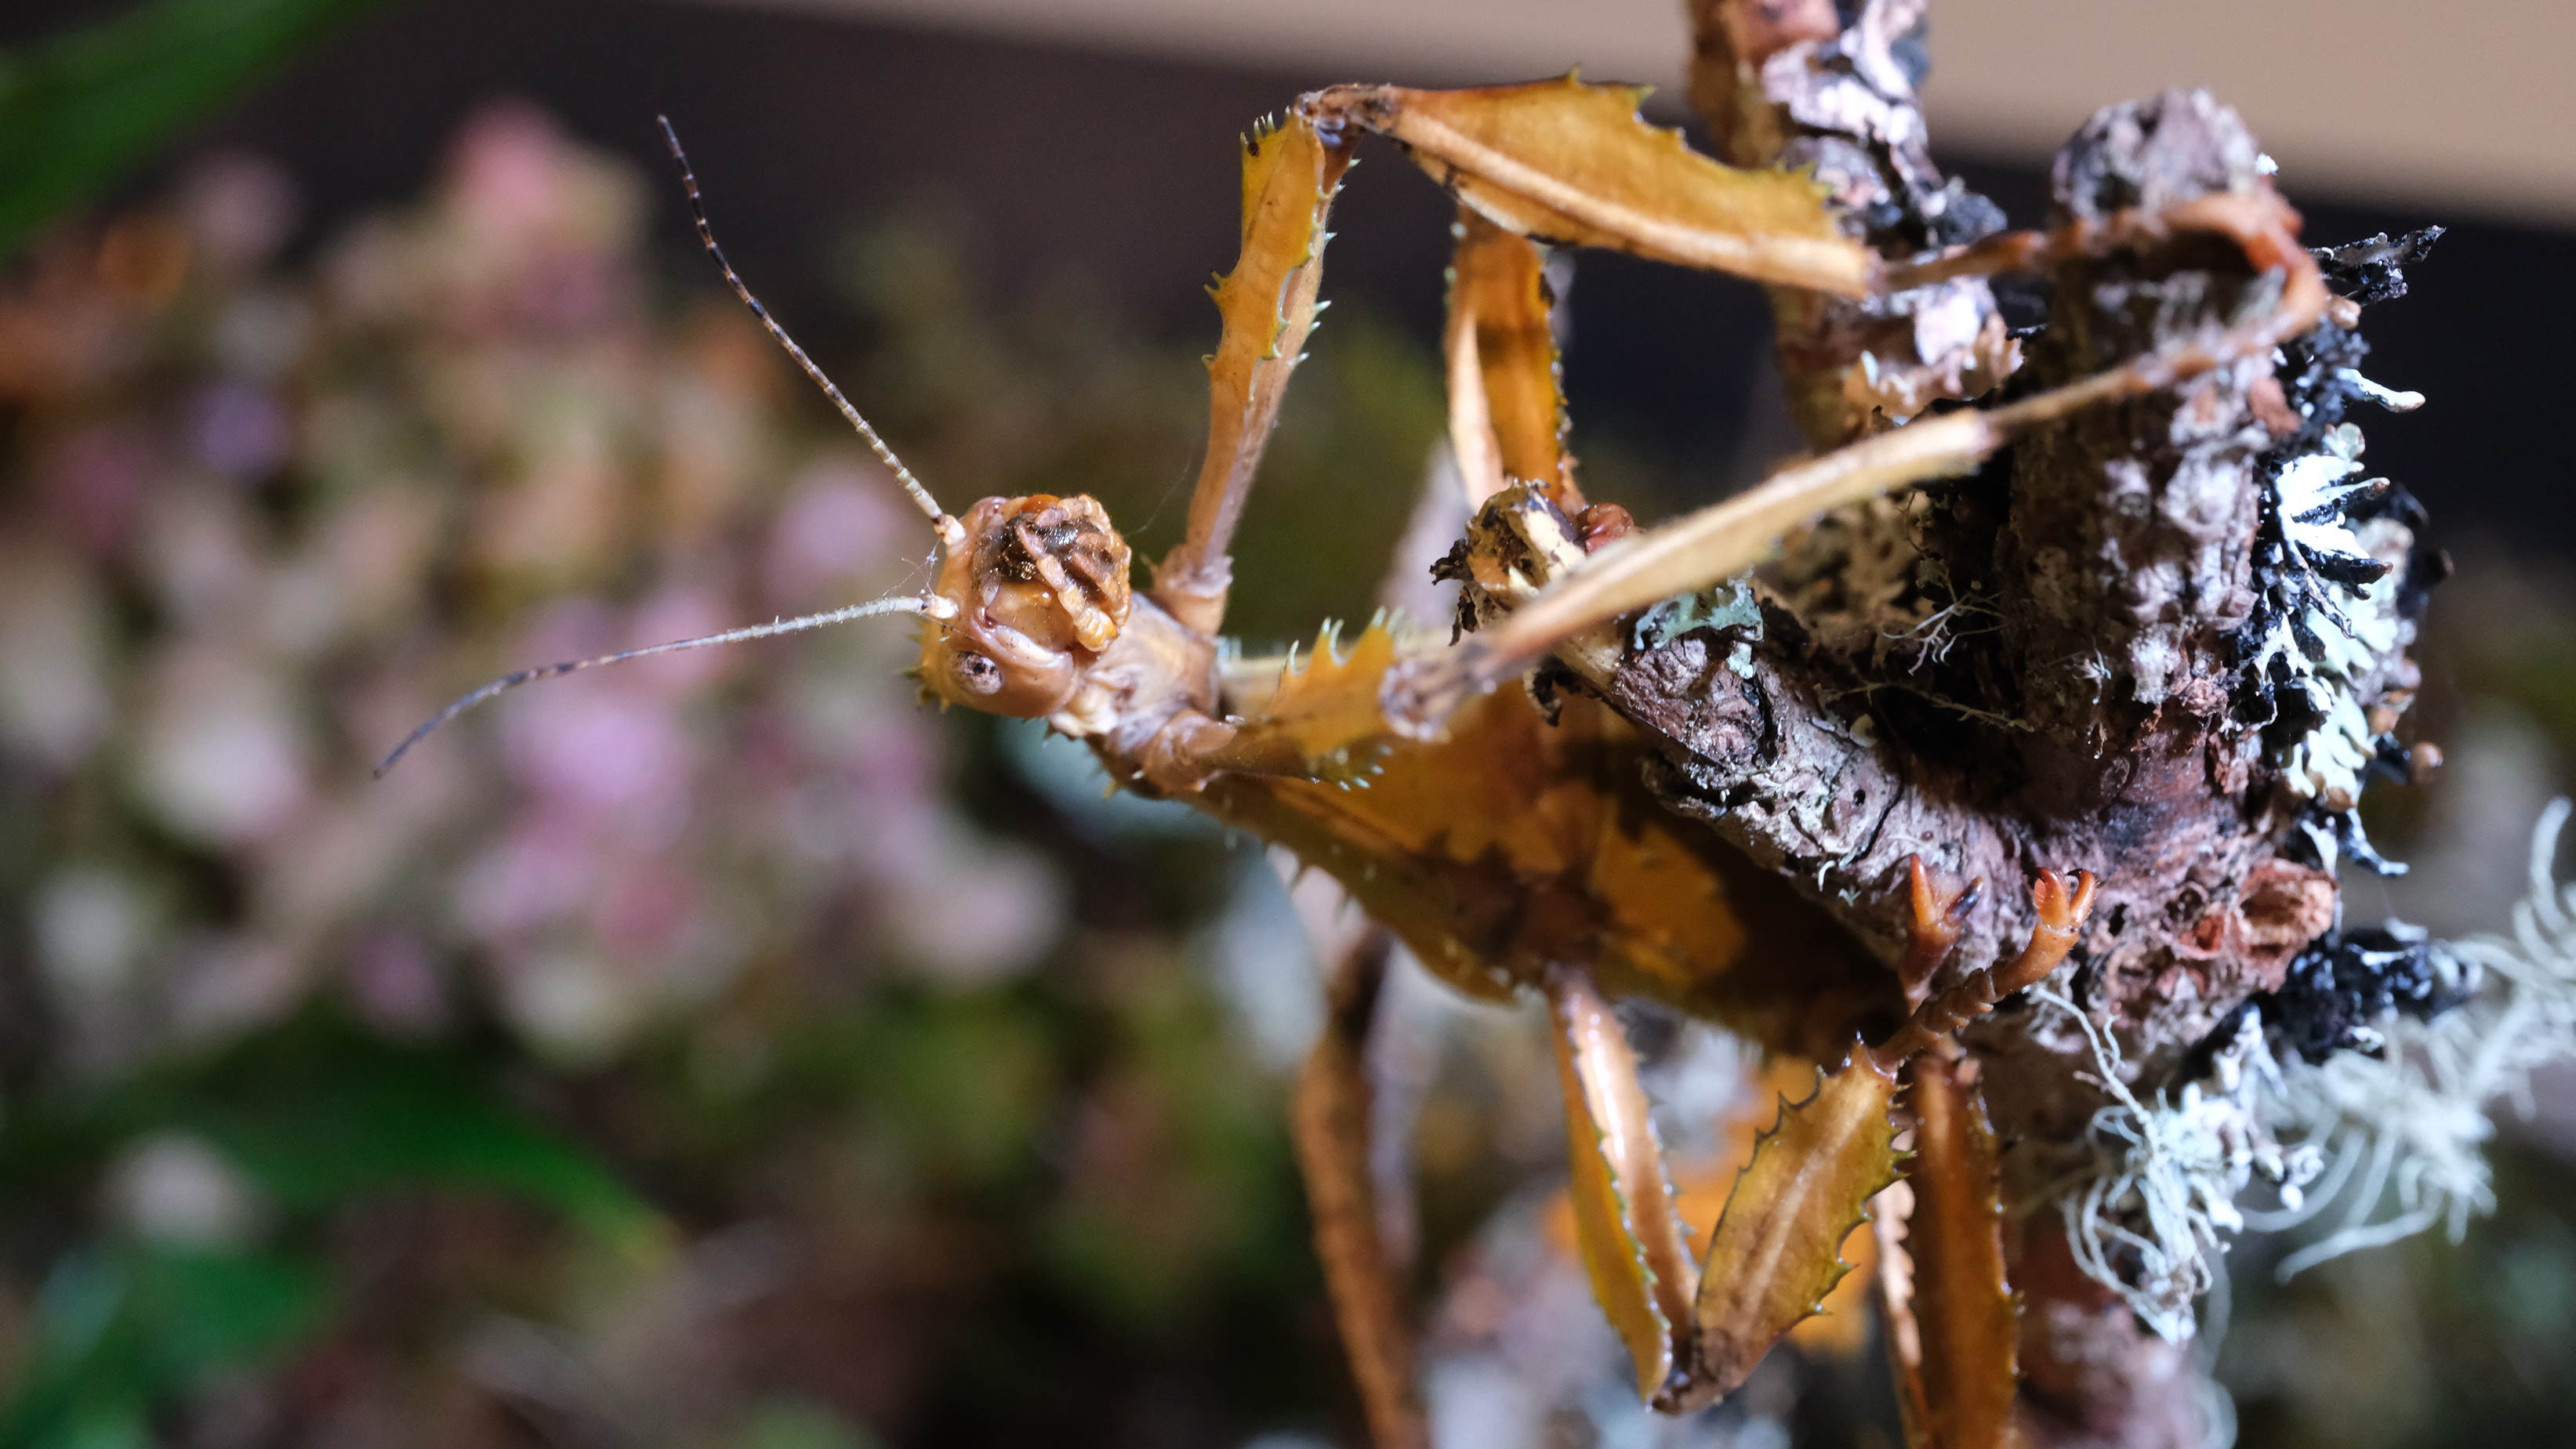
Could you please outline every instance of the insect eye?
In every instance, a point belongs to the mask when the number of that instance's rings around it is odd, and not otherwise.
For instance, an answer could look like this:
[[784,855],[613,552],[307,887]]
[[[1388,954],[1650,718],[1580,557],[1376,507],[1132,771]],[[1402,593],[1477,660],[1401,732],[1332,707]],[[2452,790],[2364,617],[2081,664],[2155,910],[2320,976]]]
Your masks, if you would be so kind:
[[961,684],[971,693],[982,696],[989,696],[999,691],[1004,683],[1003,670],[987,656],[964,651],[956,656],[954,672]]

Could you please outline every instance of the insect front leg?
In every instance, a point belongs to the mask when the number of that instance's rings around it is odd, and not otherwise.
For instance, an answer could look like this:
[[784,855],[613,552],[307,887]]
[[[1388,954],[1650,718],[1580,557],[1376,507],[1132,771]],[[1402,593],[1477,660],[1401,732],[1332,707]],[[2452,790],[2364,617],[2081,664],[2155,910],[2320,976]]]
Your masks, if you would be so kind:
[[1908,897],[1907,946],[1898,968],[1909,1004],[1919,1005],[1928,992],[1934,974],[1957,945],[1965,913],[1975,905],[1982,892],[1983,878],[1975,879],[1962,888],[1945,891],[1934,884],[1919,854],[1908,857]]
[[1245,143],[1243,247],[1237,266],[1210,289],[1225,322],[1218,350],[1208,360],[1211,389],[1210,436],[1191,502],[1184,539],[1156,567],[1153,598],[1185,626],[1211,636],[1221,628],[1231,575],[1229,545],[1289,380],[1322,305],[1318,298],[1326,217],[1351,153],[1346,143],[1325,140],[1304,115],[1292,113],[1274,128],[1261,129]]
[[1558,352],[1539,246],[1497,225],[1470,207],[1461,206],[1449,279],[1449,312],[1445,338],[1451,443],[1471,510],[1516,481],[1538,485],[1566,514],[1579,514],[1585,506],[1564,444],[1566,425]]
[[1891,1070],[1993,1008],[2003,998],[2040,982],[2067,957],[2090,913],[2098,881],[2090,871],[2081,871],[2072,890],[2055,870],[2043,869],[2032,886],[2032,900],[2038,918],[2029,942],[2013,961],[1977,970],[1957,984],[1923,1002],[1902,1028],[1871,1054]]
[[1303,97],[1298,110],[1330,136],[1365,128],[1404,143],[1421,165],[1469,206],[1506,230],[1784,284],[1858,297],[1878,288],[1880,264],[1875,254],[1842,234],[1814,180],[1775,170],[1738,170],[1691,151],[1676,132],[1648,125],[1638,116],[1642,87],[1584,84],[1570,75],[1559,80],[1470,90],[1430,91],[1388,86],[1339,86]]

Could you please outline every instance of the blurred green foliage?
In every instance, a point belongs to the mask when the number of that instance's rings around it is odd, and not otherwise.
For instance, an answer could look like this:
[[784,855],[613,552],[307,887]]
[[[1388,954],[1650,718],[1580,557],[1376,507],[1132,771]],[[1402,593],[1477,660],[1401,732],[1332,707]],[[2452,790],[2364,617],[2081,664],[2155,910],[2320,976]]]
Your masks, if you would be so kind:
[[33,1337],[16,1394],[0,1418],[0,1443],[15,1449],[62,1446],[90,1449],[136,1449],[157,1442],[151,1424],[154,1407],[175,1392],[202,1386],[225,1371],[256,1366],[319,1326],[329,1290],[320,1266],[302,1257],[129,1243],[85,1248],[64,1258],[47,1278],[36,1304]]
[[337,23],[376,4],[379,0],[151,0],[109,21],[0,56],[0,243],[0,262],[12,257],[51,217],[111,184],[180,127],[233,96]]

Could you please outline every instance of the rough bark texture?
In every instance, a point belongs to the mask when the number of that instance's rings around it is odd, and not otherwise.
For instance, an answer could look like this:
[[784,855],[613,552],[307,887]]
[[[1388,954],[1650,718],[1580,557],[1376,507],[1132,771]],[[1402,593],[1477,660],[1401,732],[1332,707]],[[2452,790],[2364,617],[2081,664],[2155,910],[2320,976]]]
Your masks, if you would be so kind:
[[[1893,258],[1977,240],[2004,229],[2005,217],[1990,201],[1941,176],[1928,155],[1928,134],[1913,94],[1928,65],[1923,39],[1926,0],[1876,0],[1844,27],[1831,0],[1693,0],[1696,37],[1691,94],[1723,158],[1738,166],[1808,168],[1831,190],[1848,232]],[[1772,290],[1782,368],[1792,408],[1811,445],[1822,449],[1915,415],[1936,398],[1978,395],[2012,370],[2015,348],[1984,279],[1964,279],[1883,298],[1855,302],[1786,288]]]
[[[2199,1044],[2249,996],[2278,988],[2292,956],[2336,923],[2338,852],[2368,859],[2349,811],[2368,767],[2406,768],[2389,731],[2415,680],[2404,652],[2432,563],[2416,555],[2411,500],[2343,483],[2358,434],[2337,431],[2361,350],[2349,307],[2274,363],[2260,357],[2054,428],[1961,480],[1820,519],[1733,599],[1649,613],[1606,694],[1659,742],[1648,779],[1659,795],[1815,896],[1886,957],[1901,948],[1908,857],[1988,887],[1935,986],[2011,955],[2034,923],[2027,884],[2042,865],[2101,877],[2089,928],[2053,984],[2118,1033],[2146,1088],[2179,1081]],[[1775,292],[1782,364],[1802,426],[1821,449],[2009,378],[2004,397],[2058,385],[2269,307],[2279,287],[2222,238],[2186,235],[2142,250],[2065,263],[2049,277],[2049,320],[2021,358],[1981,280],[1860,304]],[[1923,0],[1699,0],[1694,95],[1730,161],[1814,166],[1858,234],[1895,258],[1974,239],[2002,226],[1996,209],[1932,169],[1911,88],[1923,73]],[[2200,1432],[2186,1360],[2068,1262],[2063,1239],[2034,1225],[2014,1270],[2024,1295],[2025,1429],[2041,1442],[2167,1446]],[[2231,111],[2195,91],[2105,109],[2073,137],[2054,168],[2056,223],[2269,185],[2256,145]],[[2079,1077],[2094,1064],[2079,1035],[2010,1004],[1968,1037],[2007,1156],[2006,1184],[2025,1193],[2044,1180],[2047,1144],[2075,1139],[2102,1098]],[[2329,271],[2348,298],[2376,300],[2366,277]]]

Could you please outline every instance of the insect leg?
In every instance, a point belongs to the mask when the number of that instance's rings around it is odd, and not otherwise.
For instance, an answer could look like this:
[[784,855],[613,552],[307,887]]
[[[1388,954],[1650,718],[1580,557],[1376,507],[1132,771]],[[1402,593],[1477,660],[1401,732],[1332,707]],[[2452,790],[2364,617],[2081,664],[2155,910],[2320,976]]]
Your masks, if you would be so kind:
[[1469,206],[1509,231],[1565,243],[1608,247],[1683,265],[1850,296],[1874,291],[1881,264],[1875,253],[1841,234],[1817,182],[1781,171],[1734,169],[1690,150],[1675,131],[1650,126],[1636,114],[1644,90],[1624,85],[1587,85],[1570,76],[1558,80],[1476,90],[1428,91],[1385,86],[1341,86],[1309,94],[1298,107],[1329,135],[1360,127],[1404,142],[1420,165]]
[[1152,597],[1174,617],[1203,635],[1220,628],[1231,575],[1229,545],[1287,384],[1321,304],[1317,299],[1326,215],[1351,153],[1347,145],[1325,141],[1304,115],[1292,113],[1274,128],[1260,130],[1245,143],[1243,243],[1238,265],[1211,288],[1224,322],[1218,350],[1209,359],[1211,408],[1208,444],[1190,506],[1184,539],[1156,566]]
[[2040,982],[2064,960],[2089,914],[2098,882],[2090,871],[2080,871],[2072,892],[2055,870],[2042,869],[2032,888],[2033,903],[2039,917],[2029,943],[2011,964],[1977,970],[1956,985],[1924,1002],[1900,1030],[1870,1054],[1890,1070],[1989,1010],[1999,1000]]
[[1369,922],[1342,950],[1329,975],[1326,1025],[1299,1077],[1293,1112],[1295,1145],[1315,1225],[1316,1246],[1339,1328],[1376,1449],[1428,1449],[1429,1433],[1417,1385],[1414,1343],[1405,1319],[1398,1279],[1381,1239],[1369,1165],[1370,1086],[1366,1068],[1367,1044],[1394,942],[1386,928]]
[[1962,888],[1945,892],[1934,885],[1919,855],[1908,856],[1910,918],[1907,924],[1907,946],[1898,969],[1909,1003],[1920,1004],[1935,972],[1948,957],[1960,936],[1962,917],[1978,900],[1984,883],[1981,877]]
[[2090,408],[2156,391],[2247,356],[2265,355],[2282,339],[2316,326],[2328,299],[2312,259],[2282,237],[2280,216],[2256,228],[2250,201],[2244,217],[2223,209],[2210,217],[2246,223],[2248,257],[2258,264],[2277,260],[2287,272],[2281,303],[2268,314],[2206,340],[2195,339],[2136,358],[2074,383],[2001,406],[1929,416],[1783,471],[1739,496],[1610,544],[1550,581],[1547,591],[1446,654],[1389,679],[1389,722],[1408,733],[1435,734],[1441,719],[1469,694],[1485,690],[1549,649],[1635,609],[1733,576],[1763,561],[1787,531],[1817,513],[1972,468],[2008,441]]
[[1539,485],[1562,511],[1574,516],[1586,507],[1564,447],[1566,425],[1557,348],[1539,247],[1462,205],[1454,230],[1458,239],[1451,267],[1446,345],[1451,444],[1473,508],[1515,481]]
[[1895,1076],[1857,1049],[1804,1103],[1783,1102],[1777,1124],[1760,1142],[1736,1184],[1712,1235],[1693,1309],[1693,1352],[1653,1400],[1657,1408],[1676,1413],[1700,1407],[1742,1384],[1780,1336],[1818,1311],[1824,1297],[1850,1268],[1840,1258],[1840,1244],[1866,1218],[1869,1201],[1896,1180],[1895,1130],[1889,1116],[1897,1085]]
[[1909,1445],[1916,1449],[1996,1449],[2010,1442],[2017,1379],[2018,1310],[2007,1282],[2002,1246],[1998,1148],[1977,1087],[1966,1077],[1967,1063],[1949,1052],[1925,1052],[1908,1063],[1903,1077],[1917,1135],[1907,1176],[1912,1206],[1903,1227],[1911,1277],[1900,1301],[1893,1273],[1881,1277],[1893,1333],[1897,1374]]
[[1632,1354],[1641,1398],[1652,1401],[1690,1353],[1698,1270],[1690,1254],[1633,1054],[1619,1022],[1583,968],[1559,963],[1545,976],[1550,1031],[1567,1113],[1572,1198],[1582,1258],[1600,1305]]

